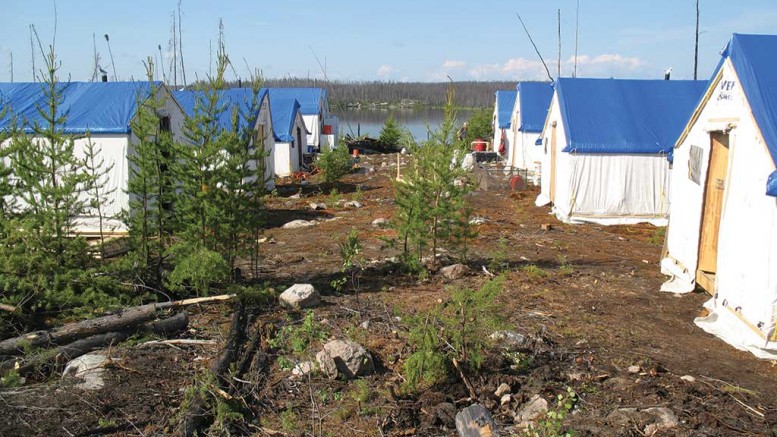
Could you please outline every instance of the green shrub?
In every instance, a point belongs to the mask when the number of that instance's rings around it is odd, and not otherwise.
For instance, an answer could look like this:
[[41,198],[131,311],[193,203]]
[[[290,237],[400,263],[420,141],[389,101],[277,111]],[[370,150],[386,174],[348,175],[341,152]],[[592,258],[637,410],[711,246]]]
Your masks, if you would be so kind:
[[185,243],[171,247],[170,251],[175,261],[175,266],[170,275],[170,283],[172,287],[181,290],[193,288],[197,295],[208,295],[215,284],[226,282],[229,278],[230,272],[229,265],[220,254],[198,245],[193,246]]
[[379,140],[380,143],[385,146],[395,146],[399,145],[402,138],[402,130],[397,126],[392,113],[386,120],[382,129],[380,133]]
[[317,163],[318,167],[322,170],[323,176],[325,182],[333,182],[350,173],[352,168],[351,158],[348,153],[348,148],[343,146],[330,149],[326,149],[318,156]]
[[493,114],[491,110],[484,108],[476,111],[472,114],[468,120],[468,129],[465,138],[468,144],[472,141],[479,138],[482,139],[491,139],[493,136],[493,127],[492,120]]

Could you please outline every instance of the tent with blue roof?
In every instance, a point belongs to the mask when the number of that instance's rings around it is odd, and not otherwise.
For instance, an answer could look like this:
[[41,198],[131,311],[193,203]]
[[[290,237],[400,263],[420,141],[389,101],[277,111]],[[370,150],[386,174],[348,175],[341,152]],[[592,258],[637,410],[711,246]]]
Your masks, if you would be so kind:
[[319,149],[322,145],[326,147],[332,147],[336,146],[337,134],[337,118],[333,116],[329,113],[328,95],[326,89],[315,87],[302,87],[298,88],[269,88],[270,100],[279,98],[288,99],[292,98],[297,100],[300,105],[300,111],[308,131],[307,140],[307,145],[314,149]]
[[499,90],[495,92],[495,100],[493,120],[493,129],[494,135],[492,141],[493,151],[499,153],[504,156],[511,147],[511,143],[514,137],[511,122],[511,117],[517,93],[516,91]]
[[[255,138],[264,138],[264,147],[267,153],[264,164],[264,178],[267,182],[266,187],[269,191],[275,188],[274,178],[275,146],[278,136],[274,129],[269,100],[269,95],[266,89],[260,89],[257,93],[251,88],[231,88],[218,91],[217,110],[221,110],[216,121],[219,129],[226,131],[232,131],[236,127],[240,130],[245,129],[249,122],[254,122]],[[207,105],[207,95],[204,91],[196,90],[179,90],[172,93],[188,117],[194,116],[201,106]],[[233,126],[233,113],[236,109],[237,113],[237,126]]]
[[541,150],[536,144],[543,127],[553,95],[553,88],[551,82],[521,82],[516,85],[517,95],[511,116],[511,122],[514,136],[506,155],[506,161],[509,166],[514,168],[525,169],[534,182],[538,184],[539,169],[542,155]]
[[698,285],[713,296],[705,305],[709,311],[709,316],[696,319],[696,324],[739,349],[748,350],[760,358],[777,359],[777,231],[777,88],[777,35],[752,35],[734,34],[723,51],[721,61],[714,73],[703,96],[675,144],[672,177],[670,224],[667,233],[666,254],[661,263],[661,270],[671,278],[662,285],[662,290],[676,293],[691,292]]
[[302,115],[299,102],[293,97],[271,95],[270,102],[274,129],[277,137],[274,149],[274,169],[276,176],[284,177],[300,170],[303,164],[303,155],[305,151],[307,131]]
[[[126,191],[129,174],[129,157],[133,150],[133,144],[136,140],[131,131],[131,123],[137,112],[139,103],[149,98],[152,87],[156,87],[157,97],[162,99],[162,107],[159,112],[176,140],[182,140],[183,110],[171,96],[169,90],[159,82],[65,82],[57,84],[62,95],[62,101],[59,107],[60,115],[67,115],[65,122],[57,127],[64,133],[76,135],[74,150],[76,156],[84,156],[87,143],[91,141],[100,153],[98,161],[102,160],[105,167],[111,169],[107,175],[106,190],[110,202],[101,209],[103,217],[102,226],[105,234],[123,234],[128,230],[118,217],[124,211],[129,209],[129,195]],[[0,106],[8,109],[9,114],[13,115],[19,128],[28,135],[35,136],[35,125],[41,125],[45,123],[38,111],[37,107],[46,108],[48,100],[43,83],[0,83]],[[100,221],[96,210],[76,219],[74,231],[85,235],[96,234],[100,228]],[[0,120],[0,129],[9,129],[10,117]],[[89,192],[81,195],[89,204]]]
[[645,222],[666,226],[669,206],[669,165],[666,156],[673,146],[707,85],[703,81],[634,80],[561,78],[555,83],[555,91],[542,134],[541,193],[537,200],[538,206],[553,202],[553,212],[564,222],[590,222],[607,225]]

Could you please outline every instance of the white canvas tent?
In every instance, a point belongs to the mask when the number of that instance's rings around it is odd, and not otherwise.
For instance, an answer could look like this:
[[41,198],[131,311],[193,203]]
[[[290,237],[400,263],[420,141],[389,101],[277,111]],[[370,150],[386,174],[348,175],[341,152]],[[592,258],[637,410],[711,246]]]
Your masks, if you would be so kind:
[[661,263],[661,272],[671,276],[661,290],[678,293],[691,292],[698,284],[713,296],[705,305],[710,312],[708,316],[696,319],[696,324],[739,349],[748,350],[760,358],[777,359],[777,199],[777,74],[777,36],[734,34],[730,41],[701,101],[676,144],[672,171],[671,216],[666,243],[666,254]]
[[512,147],[512,143],[514,136],[511,124],[511,117],[516,98],[517,92],[513,91],[500,90],[495,92],[495,100],[493,120],[493,127],[494,135],[492,141],[493,151],[505,156]]
[[[232,108],[237,107],[240,127],[245,126],[250,117],[255,117],[254,127],[255,135],[252,142],[259,138],[263,138],[263,145],[266,154],[263,165],[263,177],[266,182],[265,186],[268,191],[275,188],[274,154],[275,138],[272,121],[272,117],[268,94],[266,90],[259,90],[256,97],[252,88],[232,88],[219,91],[219,107],[223,109],[218,119],[219,129],[228,130],[232,129]],[[198,99],[202,101],[204,94],[200,91],[185,90],[181,91],[174,91],[173,95],[180,104],[187,116],[194,116]],[[252,114],[254,106],[254,97],[257,101],[258,113]],[[255,171],[259,166],[257,162],[251,162],[250,168]]]
[[[133,154],[133,146],[139,140],[131,133],[130,124],[136,113],[138,101],[148,98],[152,86],[147,82],[70,82],[61,84],[62,92],[61,112],[69,112],[65,125],[58,126],[64,133],[76,135],[74,150],[76,156],[83,157],[88,141],[92,141],[95,150],[102,150],[97,161],[103,160],[104,168],[112,167],[106,178],[105,193],[110,192],[107,204],[102,209],[104,234],[124,234],[128,229],[118,217],[124,211],[128,210],[131,194],[127,193],[127,184],[131,166],[127,158]],[[35,105],[45,104],[45,97],[40,83],[1,83],[0,88],[0,98],[20,120],[32,123],[40,118]],[[164,102],[159,114],[167,120],[164,124],[169,128],[175,140],[182,140],[183,111],[166,87],[160,83],[155,83],[158,98]],[[77,218],[73,231],[82,235],[95,235],[100,231],[99,218],[95,210],[89,214]],[[85,192],[82,200],[88,201],[90,194]],[[83,137],[89,131],[89,138]]]
[[303,149],[306,145],[306,136],[308,132],[301,114],[299,102],[293,98],[271,96],[270,101],[275,139],[275,145],[273,149],[274,161],[274,171],[276,176],[283,177],[288,176],[295,172],[299,171],[303,164]]
[[505,158],[508,166],[526,170],[528,175],[535,184],[539,184],[539,176],[543,148],[536,144],[543,127],[553,95],[553,88],[551,82],[522,82],[517,85],[517,95],[511,117],[511,125],[513,132],[513,136]]
[[322,147],[335,147],[337,143],[338,127],[337,118],[329,113],[328,96],[327,91],[322,88],[268,88],[271,99],[278,98],[292,98],[298,100],[304,122],[308,132],[307,141],[309,148],[305,153],[318,150]]
[[553,211],[561,221],[572,223],[590,222],[605,225],[628,224],[646,222],[658,225],[666,225],[668,210],[669,167],[666,157],[704,89],[704,81],[675,81],[560,78],[556,83],[554,95],[542,135],[541,192],[536,202],[538,207],[553,202]]

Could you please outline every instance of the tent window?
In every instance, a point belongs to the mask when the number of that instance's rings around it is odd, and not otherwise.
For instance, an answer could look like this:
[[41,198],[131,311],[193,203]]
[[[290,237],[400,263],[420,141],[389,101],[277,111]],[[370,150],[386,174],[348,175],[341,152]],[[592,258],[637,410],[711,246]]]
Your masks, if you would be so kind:
[[688,175],[689,179],[696,183],[696,184],[700,186],[701,165],[703,154],[703,148],[696,146],[690,146],[689,169],[689,174]]
[[159,118],[159,128],[161,132],[171,132],[171,123],[170,116],[163,116]]

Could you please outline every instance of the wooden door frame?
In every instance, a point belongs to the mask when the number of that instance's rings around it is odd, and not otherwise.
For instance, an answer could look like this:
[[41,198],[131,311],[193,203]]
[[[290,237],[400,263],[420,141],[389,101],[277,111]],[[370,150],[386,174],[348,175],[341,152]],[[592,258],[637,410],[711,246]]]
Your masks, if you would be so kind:
[[715,224],[717,234],[715,238],[715,271],[705,270],[701,268],[703,259],[706,255],[704,249],[704,242],[705,228],[710,225],[705,219],[708,213],[708,193],[713,183],[713,159],[715,151],[719,147],[727,148],[725,168],[725,180],[728,181],[728,166],[730,158],[730,135],[728,130],[709,131],[709,150],[707,162],[707,168],[702,197],[702,203],[698,245],[697,250],[696,283],[709,293],[714,295],[715,291],[715,278],[717,271],[717,261],[721,214],[724,206],[725,196],[725,185],[723,188],[722,198],[719,207],[721,211],[717,211],[718,217]]

